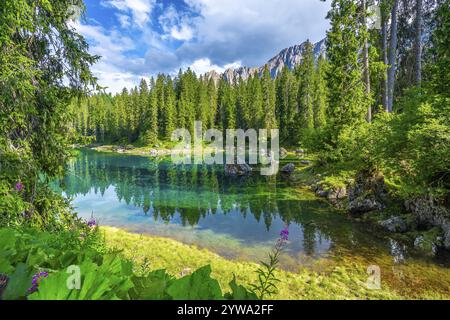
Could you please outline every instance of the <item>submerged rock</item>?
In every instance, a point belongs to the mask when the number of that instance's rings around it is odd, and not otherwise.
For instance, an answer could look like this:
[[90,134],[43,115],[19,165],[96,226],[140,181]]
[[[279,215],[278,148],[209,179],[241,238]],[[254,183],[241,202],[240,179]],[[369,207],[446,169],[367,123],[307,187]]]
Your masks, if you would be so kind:
[[291,174],[295,169],[295,165],[292,163],[290,163],[286,165],[281,169],[281,172],[287,174]]
[[246,163],[242,164],[226,164],[225,167],[225,174],[229,176],[241,176],[248,175],[252,172],[252,168],[247,164]]
[[382,221],[379,222],[379,225],[391,232],[405,232],[409,230],[408,225],[406,220],[401,217],[397,216],[396,217],[392,217],[386,220]]

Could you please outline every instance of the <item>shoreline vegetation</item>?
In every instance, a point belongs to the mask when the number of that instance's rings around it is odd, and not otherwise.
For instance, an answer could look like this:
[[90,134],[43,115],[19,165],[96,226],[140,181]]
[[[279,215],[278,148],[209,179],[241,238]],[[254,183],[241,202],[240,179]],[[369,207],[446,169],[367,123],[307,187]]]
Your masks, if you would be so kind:
[[[420,279],[420,269],[426,267],[417,265],[411,266],[399,266],[397,271],[383,271],[381,279],[381,289],[367,289],[367,261],[362,261],[355,257],[341,257],[338,261],[323,260],[325,271],[316,271],[300,267],[298,272],[291,272],[277,269],[276,276],[281,280],[277,286],[280,293],[274,295],[271,299],[450,299],[450,294],[445,285],[435,286],[439,282],[450,278],[446,272],[445,268],[435,267],[430,271],[430,278],[428,282]],[[108,247],[120,250],[123,256],[133,262],[134,268],[139,269],[144,265],[153,270],[164,268],[168,273],[181,277],[205,265],[211,265],[213,278],[217,279],[224,291],[229,290],[229,283],[235,274],[238,283],[244,284],[255,283],[257,275],[255,271],[260,265],[254,262],[230,260],[208,250],[199,248],[193,245],[188,245],[172,239],[148,235],[130,233],[122,229],[110,227],[100,227],[100,231],[105,240]],[[411,283],[416,284],[420,283],[422,287],[411,287]],[[416,267],[419,271],[413,271]]]

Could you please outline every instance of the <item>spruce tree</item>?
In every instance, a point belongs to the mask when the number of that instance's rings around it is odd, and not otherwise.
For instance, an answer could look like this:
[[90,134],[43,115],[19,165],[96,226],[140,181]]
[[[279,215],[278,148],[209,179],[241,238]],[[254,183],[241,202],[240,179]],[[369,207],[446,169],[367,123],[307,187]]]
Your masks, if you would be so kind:
[[299,108],[298,117],[298,125],[300,130],[306,130],[314,128],[314,116],[313,112],[314,92],[314,57],[313,48],[312,44],[308,40],[303,50],[302,55],[302,60],[298,70],[299,74],[298,104]]
[[275,106],[275,93],[274,82],[273,82],[267,65],[265,65],[261,80],[262,100],[263,124],[263,128],[271,129],[276,127]]
[[365,93],[365,87],[362,80],[363,68],[360,57],[362,45],[361,40],[358,36],[360,25],[360,20],[358,17],[358,6],[354,1],[348,0],[333,0],[332,7],[328,14],[331,24],[331,29],[327,34],[327,57],[329,61],[329,66],[326,71],[326,78],[328,86],[328,98],[329,104],[327,110],[327,124],[329,129],[331,144],[336,145],[339,136],[343,129],[354,126],[364,121],[366,114],[368,103]]

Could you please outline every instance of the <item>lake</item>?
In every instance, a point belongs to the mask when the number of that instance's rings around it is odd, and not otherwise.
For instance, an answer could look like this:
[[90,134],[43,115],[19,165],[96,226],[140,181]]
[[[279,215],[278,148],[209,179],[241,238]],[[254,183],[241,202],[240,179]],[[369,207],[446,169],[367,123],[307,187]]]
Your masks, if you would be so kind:
[[132,232],[166,237],[211,250],[227,258],[254,261],[264,259],[279,237],[280,231],[287,226],[289,230],[289,243],[281,261],[283,268],[294,271],[301,267],[325,268],[342,256],[350,256],[369,265],[374,264],[381,265],[391,273],[394,266],[412,266],[418,264],[422,267],[440,268],[438,261],[418,255],[407,246],[393,239],[390,235],[379,231],[373,232],[368,226],[356,221],[296,183],[282,176],[265,177],[255,173],[247,177],[227,177],[222,166],[192,165],[175,165],[168,159],[157,159],[148,157],[99,152],[82,148],[68,165],[67,176],[63,179],[64,193],[73,199],[73,205],[81,218],[89,219],[92,215],[102,225],[119,227]]

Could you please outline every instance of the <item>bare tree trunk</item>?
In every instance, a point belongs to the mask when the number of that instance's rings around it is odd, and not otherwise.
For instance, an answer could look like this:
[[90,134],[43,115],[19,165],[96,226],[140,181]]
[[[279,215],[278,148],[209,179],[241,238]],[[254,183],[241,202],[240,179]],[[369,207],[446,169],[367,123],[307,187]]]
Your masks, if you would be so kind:
[[[381,30],[382,46],[382,53],[383,61],[386,67],[388,64],[388,45],[387,28],[388,18],[386,12],[383,12],[382,15]],[[388,111],[388,88],[387,73],[387,69],[384,73],[384,75],[382,83],[382,104],[385,110]]]
[[396,62],[397,48],[397,27],[398,29],[397,22],[398,0],[394,0],[394,3],[391,14],[391,34],[389,56],[388,83],[388,112],[393,112],[393,104],[395,81]]
[[[364,68],[364,78],[366,89],[366,95],[368,100],[370,101],[370,96],[371,92],[370,81],[369,59],[368,37],[368,34],[364,40],[363,56]],[[365,27],[366,29],[367,27],[367,23],[366,14],[367,16],[366,0],[362,0],[363,18],[363,23]],[[372,112],[371,108],[372,108],[371,104],[369,103],[367,115],[367,121],[370,123],[372,120]]]
[[416,10],[415,41],[415,81],[417,86],[420,87],[422,79],[422,60],[421,62],[422,56],[422,27],[423,13],[422,0],[416,0]]

